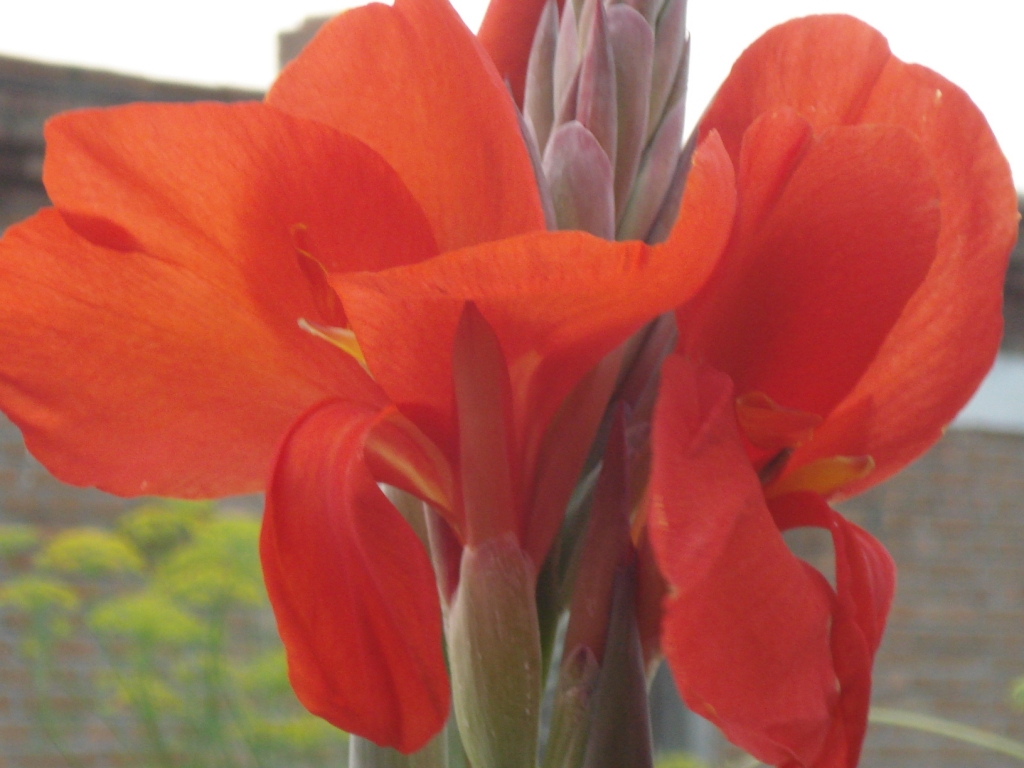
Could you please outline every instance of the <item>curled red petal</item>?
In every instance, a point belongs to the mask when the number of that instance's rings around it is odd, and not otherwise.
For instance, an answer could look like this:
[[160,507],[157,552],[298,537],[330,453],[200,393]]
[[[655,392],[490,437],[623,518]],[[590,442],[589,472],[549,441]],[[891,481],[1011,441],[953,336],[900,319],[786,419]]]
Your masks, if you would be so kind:
[[1017,199],[1008,166],[983,116],[963,91],[936,73],[893,57],[882,34],[849,16],[815,16],[788,22],[766,33],[741,56],[701,122],[700,132],[719,131],[731,155],[737,159],[745,130],[760,114],[786,108],[795,110],[819,132],[838,125],[885,124],[903,127],[918,139],[934,173],[940,197],[941,225],[934,264],[855,388],[841,401],[810,442],[796,452],[790,466],[837,454],[867,454],[875,457],[876,472],[845,490],[847,495],[882,481],[929,447],[974,391],[995,357],[1001,332],[1002,277],[1017,231]]
[[341,728],[407,753],[418,749],[443,727],[449,712],[450,691],[443,653],[440,609],[430,559],[419,539],[378,487],[365,462],[366,442],[386,413],[338,400],[322,403],[295,422],[280,448],[268,493],[260,549],[268,591],[288,657],[290,679],[298,697],[309,710]]
[[866,727],[870,701],[872,662],[879,645],[895,589],[895,566],[889,554],[873,536],[844,518],[816,494],[796,492],[770,501],[771,514],[782,530],[799,526],[818,526],[831,532],[835,553],[836,597],[831,634],[833,656],[840,692],[836,716],[825,753],[818,761],[821,765],[857,766]]
[[733,238],[710,280],[697,297],[679,310],[680,349],[731,375],[739,392],[762,391],[782,406],[824,416],[851,390],[872,360],[931,265],[939,229],[938,193],[929,163],[918,140],[903,127],[879,125],[833,127],[812,138],[807,122],[790,109],[762,115],[745,131],[738,175],[739,211]]
[[756,474],[749,462],[735,421],[733,388],[727,376],[672,354],[664,364],[652,435],[652,468],[649,492],[648,527],[657,562],[670,588],[664,606],[661,645],[684,699],[693,710],[717,724],[729,739],[766,763],[812,765],[824,746],[838,701],[829,632],[833,606],[828,583],[789,551],[767,507]]
[[450,250],[546,227],[530,159],[520,132],[514,104],[485,51],[446,0],[397,0],[393,7],[375,3],[345,12],[324,26],[299,57],[285,69],[267,96],[267,102],[292,114],[317,120],[358,138],[381,154],[402,178],[425,211],[441,250]]

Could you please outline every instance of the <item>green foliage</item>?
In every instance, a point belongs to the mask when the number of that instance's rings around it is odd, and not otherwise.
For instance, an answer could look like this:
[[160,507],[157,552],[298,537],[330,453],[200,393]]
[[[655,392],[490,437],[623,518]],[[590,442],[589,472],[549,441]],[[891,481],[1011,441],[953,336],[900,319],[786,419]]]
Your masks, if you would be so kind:
[[[71,766],[81,762],[62,747],[85,722],[50,704],[62,693],[61,648],[64,641],[91,642],[109,663],[89,674],[85,699],[131,754],[144,755],[143,768],[268,768],[346,764],[347,736],[301,709],[288,682],[286,661],[269,610],[258,557],[259,522],[249,514],[221,510],[209,503],[155,501],[142,505],[122,517],[113,532],[94,528],[69,529],[47,538],[29,526],[0,526],[0,558],[7,557],[20,573],[0,585],[0,615],[20,637],[21,655],[30,672],[38,703],[36,718],[40,729]],[[33,559],[22,557],[38,548]]]
[[655,762],[655,768],[708,768],[706,763],[690,753],[684,752],[671,752],[658,755]]
[[213,520],[200,528],[191,542],[172,553],[158,571],[156,581],[159,587],[183,602],[197,608],[220,609],[233,604],[256,606],[266,601],[258,555],[259,523],[239,516]]
[[196,641],[203,635],[203,627],[197,619],[177,606],[167,597],[155,592],[140,592],[112,598],[100,604],[89,615],[89,626],[99,637],[132,641],[141,646],[148,646],[157,644],[178,647]]
[[160,559],[190,539],[199,525],[213,514],[214,506],[208,502],[154,502],[138,507],[121,518],[118,525],[118,531],[152,562]]
[[1024,710],[1024,675],[1015,679],[1011,685],[1010,694],[1012,702],[1016,708]]
[[37,558],[37,566],[43,569],[67,575],[77,575],[91,577],[137,573],[142,571],[144,563],[140,555],[129,542],[111,533],[97,528],[79,528],[65,531],[59,534],[47,544]]
[[31,526],[14,524],[0,525],[0,559],[11,558],[27,553],[36,548],[40,541],[40,537]]

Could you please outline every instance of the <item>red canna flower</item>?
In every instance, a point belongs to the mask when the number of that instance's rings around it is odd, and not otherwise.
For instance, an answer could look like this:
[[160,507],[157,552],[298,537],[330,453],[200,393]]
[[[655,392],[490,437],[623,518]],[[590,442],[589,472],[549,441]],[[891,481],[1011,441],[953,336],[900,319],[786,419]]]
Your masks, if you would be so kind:
[[[648,523],[656,559],[669,586],[662,626],[661,646],[689,705],[719,725],[728,737],[760,759],[775,765],[855,766],[866,726],[871,669],[895,586],[895,567],[878,541],[831,509],[826,501],[851,495],[888,477],[931,445],[975,389],[995,357],[1001,332],[1002,278],[1017,229],[1016,197],[1005,160],[980,113],[960,89],[927,69],[896,60],[880,33],[849,17],[823,16],[789,22],[770,31],[743,54],[701,121],[699,135],[719,132],[737,168],[738,210],[730,245],[704,289],[677,312],[681,341],[664,368],[652,439],[653,462]],[[830,530],[835,548],[835,586],[788,551],[780,532],[801,525]]]
[[[664,367],[654,423],[646,534],[641,544],[640,624],[658,623],[654,600],[664,598],[660,642],[684,697],[694,709],[717,723],[729,738],[766,762],[779,765],[854,766],[864,734],[870,690],[870,671],[894,589],[894,566],[878,541],[828,507],[827,501],[847,497],[889,477],[935,442],[991,366],[1001,333],[1002,278],[1017,229],[1016,197],[1008,168],[984,119],[962,91],[930,70],[898,61],[878,32],[850,17],[824,16],[794,21],[770,31],[744,53],[699,124],[698,138],[720,133],[737,170],[738,212],[729,248],[697,297],[676,311],[681,341]],[[540,2],[492,2],[479,35],[519,99]],[[780,532],[800,525],[829,529],[835,546],[835,587],[788,551]]]
[[449,716],[449,686],[441,644],[441,614],[432,566],[421,540],[377,486],[389,483],[431,504],[460,549],[504,538],[514,543],[532,577],[544,558],[614,382],[616,358],[603,359],[649,319],[694,295],[727,242],[735,205],[732,162],[714,133],[697,151],[675,228],[665,246],[606,242],[582,233],[546,233],[534,175],[509,93],[481,47],[444,0],[398,0],[393,8],[374,4],[332,21],[282,75],[263,104],[138,105],[65,114],[48,123],[44,181],[54,205],[7,232],[0,245],[0,405],[21,428],[29,448],[59,479],[124,495],[203,497],[267,490],[262,558],[295,689],[306,706],[342,728],[408,752],[422,746]]

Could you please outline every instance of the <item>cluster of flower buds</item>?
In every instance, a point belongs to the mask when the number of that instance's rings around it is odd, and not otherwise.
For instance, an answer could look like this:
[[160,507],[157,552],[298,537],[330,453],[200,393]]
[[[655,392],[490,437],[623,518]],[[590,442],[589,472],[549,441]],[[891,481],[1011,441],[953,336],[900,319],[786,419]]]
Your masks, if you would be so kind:
[[542,14],[530,54],[522,111],[541,161],[556,228],[582,230],[607,239],[657,241],[665,238],[675,217],[689,162],[689,152],[681,149],[684,116],[689,45],[685,29],[686,0],[630,0],[608,4],[601,0],[566,0],[560,19],[554,0],[549,0]]

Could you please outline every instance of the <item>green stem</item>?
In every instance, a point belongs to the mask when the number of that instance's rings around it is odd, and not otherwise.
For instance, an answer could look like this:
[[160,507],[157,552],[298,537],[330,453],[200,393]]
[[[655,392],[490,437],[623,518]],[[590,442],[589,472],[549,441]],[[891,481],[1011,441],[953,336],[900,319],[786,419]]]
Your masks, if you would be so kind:
[[[945,737],[1009,756],[1024,763],[1024,743],[977,728],[946,719],[895,708],[879,707],[872,707],[869,712],[868,723],[910,729]],[[735,763],[732,768],[754,768],[763,764],[755,758],[749,756]]]
[[869,714],[869,722],[877,724],[911,729],[942,736],[1006,755],[1024,762],[1024,743],[954,721],[904,710],[881,707],[872,707]]

